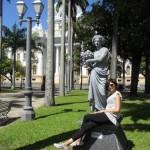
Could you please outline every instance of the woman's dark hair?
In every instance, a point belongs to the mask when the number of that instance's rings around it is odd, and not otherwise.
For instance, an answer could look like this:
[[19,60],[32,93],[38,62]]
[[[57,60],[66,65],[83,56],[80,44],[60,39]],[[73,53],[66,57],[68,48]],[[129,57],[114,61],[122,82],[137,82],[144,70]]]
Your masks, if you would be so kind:
[[118,87],[118,85],[116,80],[115,79],[111,79],[111,78],[107,80],[105,88],[106,88],[107,91],[110,83],[110,82],[114,83],[117,89]]

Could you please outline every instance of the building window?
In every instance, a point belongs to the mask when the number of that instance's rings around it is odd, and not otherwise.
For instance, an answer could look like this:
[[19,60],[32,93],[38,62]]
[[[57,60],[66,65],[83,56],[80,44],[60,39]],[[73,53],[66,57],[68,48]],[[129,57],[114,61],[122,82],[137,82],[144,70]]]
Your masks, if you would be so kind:
[[129,75],[130,75],[130,66],[127,66],[126,70],[126,74]]
[[119,79],[118,78],[118,82],[121,82],[123,80]]
[[26,53],[24,53],[23,60],[24,62],[26,59]]
[[20,53],[17,53],[17,60],[20,60]]
[[32,73],[35,75],[37,73],[37,69],[36,65],[33,65],[32,69]]

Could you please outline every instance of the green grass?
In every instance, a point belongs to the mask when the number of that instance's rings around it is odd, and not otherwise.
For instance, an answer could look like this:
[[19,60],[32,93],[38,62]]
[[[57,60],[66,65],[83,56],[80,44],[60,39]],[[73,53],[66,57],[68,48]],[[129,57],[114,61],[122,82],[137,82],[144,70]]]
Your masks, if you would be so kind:
[[[25,122],[25,121],[18,120],[8,126],[0,128],[0,150],[34,150],[38,149],[49,150],[53,150],[53,143],[65,140],[71,136],[79,127],[79,122],[82,118],[85,113],[89,112],[89,107],[87,101],[87,91],[75,91],[71,92],[71,94],[64,97],[60,97],[56,98],[56,106],[52,107],[42,107],[36,110],[36,119],[33,121],[29,121]],[[150,100],[148,99],[138,99],[136,100],[130,100],[123,101],[122,109],[122,113],[124,117],[122,124],[123,127],[127,136],[128,140],[130,140],[130,145],[134,145],[133,150],[148,150],[150,146],[150,130],[149,126],[150,122],[150,110],[149,112]]]
[[1,88],[0,94],[1,93],[15,93],[21,91],[23,89],[17,88],[13,89],[9,88]]
[[149,150],[150,148],[150,111],[149,112],[150,104],[150,98],[141,98],[139,97],[135,99],[127,99],[127,100],[123,102],[122,110],[123,118],[122,125],[124,129],[128,139],[129,139],[134,146],[133,149],[136,150]]

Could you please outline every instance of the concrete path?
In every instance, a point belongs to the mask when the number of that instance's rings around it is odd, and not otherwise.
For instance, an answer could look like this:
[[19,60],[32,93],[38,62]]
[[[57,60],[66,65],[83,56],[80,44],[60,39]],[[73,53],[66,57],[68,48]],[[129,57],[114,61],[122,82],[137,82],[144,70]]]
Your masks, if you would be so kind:
[[[8,113],[8,117],[11,118],[17,118],[21,117],[21,114],[23,110],[23,107],[25,100],[23,92],[19,92],[17,93],[0,93],[0,99],[4,101],[10,101],[12,103],[10,112]],[[43,105],[44,105],[44,92],[42,91],[33,91],[32,102],[33,109],[35,109]]]

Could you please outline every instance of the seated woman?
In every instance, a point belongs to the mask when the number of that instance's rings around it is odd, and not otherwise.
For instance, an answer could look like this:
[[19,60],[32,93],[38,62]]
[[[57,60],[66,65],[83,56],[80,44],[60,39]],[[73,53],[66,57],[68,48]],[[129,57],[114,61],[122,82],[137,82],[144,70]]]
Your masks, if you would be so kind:
[[106,108],[102,110],[88,114],[84,116],[83,122],[79,131],[78,131],[69,139],[66,142],[62,143],[56,143],[55,142],[54,147],[59,148],[68,149],[69,146],[75,141],[79,139],[90,130],[95,127],[100,125],[101,124],[107,123],[111,123],[117,126],[118,126],[118,120],[120,116],[119,111],[120,113],[121,101],[122,97],[120,92],[118,91],[117,90],[117,82],[113,79],[109,79],[107,83],[106,82],[106,87],[108,90],[108,95]]

